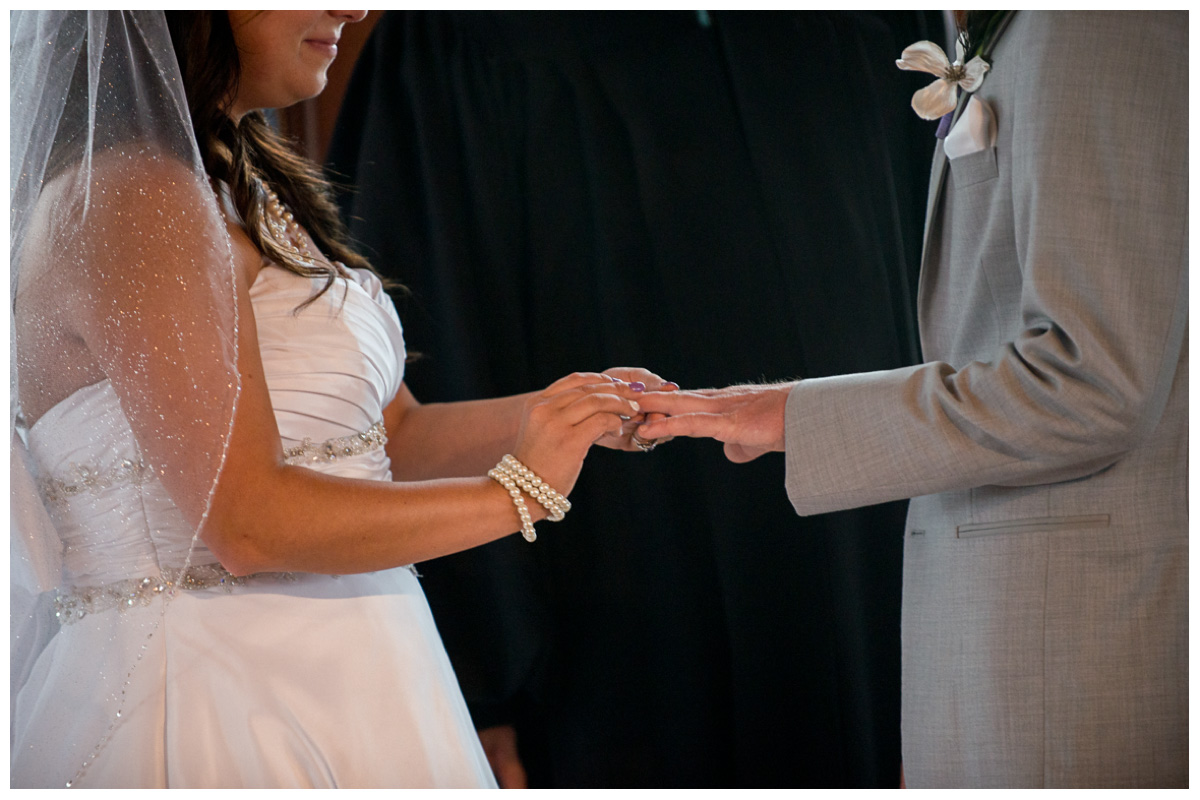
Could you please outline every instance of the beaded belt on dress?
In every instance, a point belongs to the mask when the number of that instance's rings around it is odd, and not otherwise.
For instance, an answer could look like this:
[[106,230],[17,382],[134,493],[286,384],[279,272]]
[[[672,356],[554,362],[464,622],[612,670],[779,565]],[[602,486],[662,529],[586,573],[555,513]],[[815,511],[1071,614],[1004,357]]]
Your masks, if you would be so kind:
[[[45,501],[52,505],[62,505],[72,498],[86,492],[94,495],[120,484],[140,485],[151,471],[145,462],[139,459],[128,458],[107,469],[72,463],[60,474],[39,479],[39,488]],[[332,438],[317,444],[307,437],[298,446],[284,449],[285,463],[291,466],[318,463],[331,463],[386,447],[387,437],[383,422],[379,421],[363,432],[343,437]]]
[[[115,609],[122,611],[139,606],[149,606],[155,598],[165,595],[169,590],[200,591],[220,587],[228,593],[235,587],[266,580],[283,581],[296,581],[302,573],[286,572],[268,572],[236,577],[218,564],[192,566],[185,571],[166,569],[160,577],[134,578],[93,587],[75,587],[67,593],[56,596],[54,603],[55,617],[61,625],[71,624],[90,614]],[[406,565],[406,569],[416,578],[422,577],[414,565]]]
[[301,445],[284,450],[285,463],[289,465],[298,465],[312,463],[328,463],[380,449],[386,446],[388,440],[383,422],[379,421],[363,432],[348,436],[329,439],[316,444],[309,438],[304,439]]
[[296,580],[296,573],[258,573],[246,576],[235,576],[217,564],[191,566],[185,571],[181,569],[164,569],[159,577],[134,578],[93,587],[75,587],[70,592],[58,595],[54,602],[55,616],[62,625],[72,624],[90,614],[112,609],[125,610],[138,606],[148,606],[156,598],[164,595],[173,589],[196,591],[220,587],[230,592],[233,587],[268,578],[278,580]]
[[[234,576],[218,564],[190,566],[186,571],[166,569],[159,577],[134,578],[94,587],[78,587],[56,597],[54,604],[56,617],[61,624],[70,624],[90,614],[114,608],[123,609],[147,605],[173,588],[192,591],[222,587],[227,590],[264,578],[295,580],[294,573],[262,573],[246,576]],[[44,500],[53,505],[63,505],[71,498],[85,492],[95,494],[119,484],[140,484],[150,471],[142,460],[125,459],[113,467],[102,469],[73,463],[60,475],[42,479],[39,483]],[[386,430],[381,420],[362,433],[329,439],[317,444],[305,437],[301,445],[284,450],[285,464],[292,465],[333,462],[383,448],[387,442]],[[408,567],[416,575],[415,568]]]

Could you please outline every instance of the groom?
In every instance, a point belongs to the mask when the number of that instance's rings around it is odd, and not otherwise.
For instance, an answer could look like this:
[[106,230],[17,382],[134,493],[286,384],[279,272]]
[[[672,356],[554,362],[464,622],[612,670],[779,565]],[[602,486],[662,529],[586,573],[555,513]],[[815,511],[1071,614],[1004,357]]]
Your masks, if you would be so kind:
[[729,459],[744,462],[772,449],[786,451],[788,495],[803,516],[912,496],[904,543],[902,745],[908,786],[1188,786],[1187,539],[1188,365],[1187,353],[1188,39],[1186,13],[1021,13],[997,19],[983,85],[958,99],[958,116],[935,156],[919,302],[924,364],[912,368],[793,382],[647,397],[642,409],[674,415],[641,427],[640,437],[707,436],[722,440]]

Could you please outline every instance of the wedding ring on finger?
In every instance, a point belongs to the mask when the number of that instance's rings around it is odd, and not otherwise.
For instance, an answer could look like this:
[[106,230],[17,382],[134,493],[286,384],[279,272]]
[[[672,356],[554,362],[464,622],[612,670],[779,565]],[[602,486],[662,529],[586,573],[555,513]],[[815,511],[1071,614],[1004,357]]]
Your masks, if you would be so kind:
[[635,432],[631,437],[632,443],[642,452],[650,452],[658,446],[659,440],[647,440],[641,439]]

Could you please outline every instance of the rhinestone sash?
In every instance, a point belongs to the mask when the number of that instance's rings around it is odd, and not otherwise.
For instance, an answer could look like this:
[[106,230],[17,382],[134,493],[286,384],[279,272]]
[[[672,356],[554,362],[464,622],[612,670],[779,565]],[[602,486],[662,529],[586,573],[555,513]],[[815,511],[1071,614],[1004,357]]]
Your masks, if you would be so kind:
[[305,438],[301,445],[284,450],[285,463],[289,465],[300,465],[310,463],[327,463],[373,451],[385,447],[388,440],[382,419],[363,432],[343,437],[332,438],[320,443],[314,443],[311,439]]
[[[187,571],[164,569],[159,577],[134,578],[94,587],[76,587],[56,597],[54,604],[56,618],[63,625],[71,624],[91,614],[115,608],[121,610],[148,605],[156,598],[174,589],[196,591],[221,587],[230,592],[233,587],[266,578],[278,580],[295,580],[295,573],[260,573],[248,576],[235,576],[217,564],[191,566]],[[71,499],[86,492],[95,495],[109,488],[124,484],[140,485],[150,470],[145,461],[126,459],[106,469],[72,463],[63,473],[38,481],[41,492],[48,505],[64,505]],[[383,422],[379,421],[364,432],[315,443],[306,438],[301,445],[284,450],[285,464],[292,465],[334,462],[383,448],[388,441]],[[408,567],[414,574],[419,576],[414,567]]]
[[[96,496],[107,489],[124,484],[140,485],[149,473],[149,468],[145,461],[128,458],[108,468],[71,463],[67,469],[56,475],[38,480],[40,491],[47,504],[59,506],[64,505],[71,499],[86,492]],[[316,463],[329,463],[384,448],[388,441],[384,422],[378,421],[364,432],[335,438],[316,443],[307,438],[298,446],[284,449],[285,463],[292,466]]]
[[72,498],[85,492],[96,495],[109,488],[123,484],[140,485],[149,470],[145,462],[139,460],[126,459],[106,469],[72,463],[68,468],[59,474],[39,480],[39,488],[46,503],[52,505],[64,505]]
[[[94,587],[73,587],[69,592],[60,594],[54,600],[55,617],[61,625],[69,625],[91,614],[114,609],[122,611],[139,606],[148,606],[157,597],[164,595],[173,588],[186,591],[200,591],[220,587],[228,593],[235,587],[266,580],[283,581],[296,581],[301,573],[287,572],[275,572],[257,573],[245,576],[235,576],[218,564],[191,566],[180,580],[180,570],[166,569],[160,577],[135,578]],[[418,579],[422,577],[414,564],[403,567]]]
[[122,611],[139,606],[148,606],[156,598],[174,589],[197,591],[220,587],[229,592],[234,587],[263,579],[296,580],[296,573],[259,573],[247,576],[235,576],[217,564],[192,566],[185,571],[178,569],[164,569],[161,576],[128,579],[95,587],[74,587],[67,593],[58,595],[54,602],[55,617],[63,625],[68,625],[92,614],[115,608]]

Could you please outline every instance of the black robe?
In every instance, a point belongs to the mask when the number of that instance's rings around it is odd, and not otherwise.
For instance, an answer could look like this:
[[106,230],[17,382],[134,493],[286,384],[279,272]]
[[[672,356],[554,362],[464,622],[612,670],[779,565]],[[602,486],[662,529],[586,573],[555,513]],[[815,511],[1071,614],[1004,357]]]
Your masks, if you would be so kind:
[[[844,13],[412,13],[385,14],[362,55],[344,103],[330,158],[332,177],[356,188],[342,198],[353,235],[380,270],[412,291],[397,297],[410,349],[423,355],[408,367],[407,384],[423,402],[496,396],[539,389],[570,371],[642,365],[688,388],[886,369],[917,361],[913,300],[933,128],[908,109],[912,92],[932,79],[899,72],[893,62],[912,40],[939,37],[938,17]],[[903,503],[799,519],[785,497],[781,454],[733,466],[712,441],[677,440],[647,455],[594,450],[571,497],[575,508],[562,524],[541,523],[536,545],[513,536],[476,550],[421,565],[426,592],[477,724],[515,723],[532,786],[561,787],[896,786],[899,772],[899,596]]]

